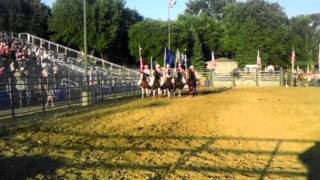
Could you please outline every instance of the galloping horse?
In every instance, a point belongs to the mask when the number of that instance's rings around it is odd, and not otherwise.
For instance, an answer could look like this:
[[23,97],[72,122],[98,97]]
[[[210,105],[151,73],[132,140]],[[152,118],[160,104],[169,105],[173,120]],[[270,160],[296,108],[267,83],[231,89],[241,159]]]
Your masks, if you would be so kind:
[[197,83],[197,79],[194,69],[193,71],[193,67],[192,65],[188,71],[188,76],[189,74],[187,81],[187,82],[189,89],[189,95],[191,96],[195,96],[196,94]]
[[168,98],[169,98],[173,95],[175,95],[175,78],[170,76],[165,76],[163,80],[163,87],[162,85],[163,92],[164,90],[167,94]]
[[151,87],[147,79],[148,79],[148,75],[144,73],[141,74],[141,78],[139,82],[140,83],[138,83],[141,88],[142,92],[142,100],[145,96],[150,96],[151,88]]
[[155,98],[156,92],[158,89],[158,95],[161,95],[161,88],[160,90],[161,86],[162,76],[160,72],[156,70],[155,70],[153,75],[154,75],[152,79],[151,77],[151,84],[150,84],[153,94],[153,98]]
[[[178,72],[177,74],[177,78],[175,78],[175,87],[178,91],[178,97],[181,97],[181,92],[183,89],[186,83],[185,76],[184,78],[184,73],[182,72]],[[174,93],[175,95],[175,92]]]

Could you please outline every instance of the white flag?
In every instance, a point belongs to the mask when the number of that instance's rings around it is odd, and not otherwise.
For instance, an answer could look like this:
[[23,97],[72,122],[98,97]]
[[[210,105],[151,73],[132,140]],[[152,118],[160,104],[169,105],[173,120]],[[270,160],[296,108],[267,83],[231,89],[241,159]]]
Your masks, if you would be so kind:
[[212,51],[212,64],[215,64],[215,58],[214,51]]
[[258,49],[257,60],[257,65],[259,69],[261,66],[262,61],[261,63],[260,51]]
[[319,43],[319,48],[318,61],[318,71],[320,71],[320,45]]

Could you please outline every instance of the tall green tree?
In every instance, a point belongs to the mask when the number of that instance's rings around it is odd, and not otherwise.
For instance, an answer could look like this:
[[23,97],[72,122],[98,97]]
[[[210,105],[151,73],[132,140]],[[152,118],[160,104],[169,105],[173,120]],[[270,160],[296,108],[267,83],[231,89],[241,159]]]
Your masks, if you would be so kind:
[[6,31],[15,32],[19,33],[22,32],[26,32],[45,37],[47,36],[48,22],[50,15],[50,10],[48,6],[47,6],[39,0],[0,0],[0,29]]
[[290,42],[291,42],[289,30],[289,20],[278,3],[272,3],[262,0],[251,0],[253,1],[242,2],[235,4],[230,4],[225,7],[225,11],[223,23],[224,27],[223,46],[225,51],[236,59],[241,65],[250,64],[255,64],[256,59],[256,55],[258,48],[261,52],[262,58],[264,63],[271,63],[281,65],[285,65],[289,63],[291,46]]
[[[139,44],[142,48],[142,56],[148,60],[150,60],[150,57],[153,56],[154,60],[158,61],[159,64],[163,61],[164,51],[165,46],[166,48],[167,40],[167,31],[168,33],[167,23],[162,21],[149,19],[147,19],[134,25],[130,28],[129,33],[129,37],[130,41],[129,44],[129,48],[131,53],[135,58],[136,62],[140,61],[139,60]],[[174,38],[173,38],[173,44],[174,42]]]
[[320,14],[313,14],[311,15],[303,15],[295,17],[294,17],[290,20],[291,24],[291,31],[292,42],[297,52],[297,60],[298,64],[308,64],[313,65],[317,64],[318,49],[320,42]]
[[197,69],[200,69],[203,65],[204,59],[203,57],[201,44],[197,33],[196,32],[193,27],[191,29],[193,41],[194,43],[192,55],[191,60],[192,65]]
[[[87,9],[88,47],[90,51],[96,55],[121,64],[128,60],[130,56],[127,46],[128,28],[136,22],[141,20],[143,18],[135,11],[125,8],[125,2],[122,0],[88,0]],[[81,49],[83,46],[83,0],[56,0],[52,9],[52,17],[49,24],[49,29],[52,33],[51,38],[52,40],[64,43],[70,46]]]
[[218,19],[222,19],[223,17],[224,12],[224,8],[227,4],[234,3],[237,1],[235,0],[190,0],[187,4],[187,8],[185,11],[186,14],[193,15],[199,15],[204,13],[209,15]]

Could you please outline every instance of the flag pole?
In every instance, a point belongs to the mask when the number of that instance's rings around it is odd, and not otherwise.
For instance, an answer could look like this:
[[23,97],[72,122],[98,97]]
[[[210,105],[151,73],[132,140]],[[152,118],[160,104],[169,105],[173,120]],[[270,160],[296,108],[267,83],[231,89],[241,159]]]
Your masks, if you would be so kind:
[[139,51],[140,65],[140,71],[144,70],[143,69],[142,55],[141,49],[142,50],[141,46],[139,44]]
[[166,65],[166,55],[167,57],[166,52],[166,48],[164,48],[164,61],[163,65],[164,69]]
[[151,55],[151,76],[153,79],[153,57]]
[[320,45],[319,43],[319,48],[318,61],[318,72],[320,72]]
[[294,78],[293,80],[294,77],[294,73],[293,75],[294,71],[294,67],[296,66],[294,66],[296,55],[295,54],[295,50],[293,45],[293,49],[291,59],[292,68],[291,71],[291,86],[293,87],[294,86],[293,82],[294,84]]

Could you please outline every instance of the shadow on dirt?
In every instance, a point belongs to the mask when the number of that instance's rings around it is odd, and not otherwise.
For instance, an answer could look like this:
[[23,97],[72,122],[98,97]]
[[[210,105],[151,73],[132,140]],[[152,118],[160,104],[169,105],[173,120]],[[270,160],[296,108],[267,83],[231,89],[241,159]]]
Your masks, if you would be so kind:
[[[136,170],[145,170],[157,172],[155,179],[165,179],[179,170],[188,172],[207,173],[222,173],[227,175],[240,174],[250,177],[255,177],[261,180],[271,176],[282,177],[300,178],[319,179],[320,165],[320,145],[317,141],[309,139],[245,138],[247,137],[217,137],[195,136],[131,136],[117,135],[91,134],[68,131],[69,132],[63,132],[53,129],[48,129],[42,133],[48,133],[49,136],[65,136],[66,138],[77,137],[70,142],[56,144],[56,143],[45,142],[40,145],[36,141],[31,139],[21,141],[13,139],[7,139],[7,143],[22,143],[27,146],[32,147],[40,146],[48,151],[52,150],[81,152],[85,151],[96,152],[103,152],[107,154],[117,152],[115,157],[121,156],[125,157],[128,152],[135,154],[141,154],[153,152],[159,154],[173,153],[178,153],[177,158],[175,162],[158,164],[143,163],[120,162],[100,161],[81,164],[68,158],[64,159],[70,167],[80,169],[92,169],[99,168],[113,170],[117,169]],[[17,174],[21,177],[25,177],[34,175],[38,173],[50,173],[63,164],[55,161],[49,158],[37,157],[26,158],[25,156],[20,159],[2,159],[0,162],[1,169],[12,166],[8,172],[4,171],[0,171],[4,175]],[[232,155],[236,157],[254,156],[258,158],[268,156],[264,161],[263,166],[256,167],[236,166],[220,166],[214,163],[217,156],[227,156]],[[218,141],[242,143],[272,143],[273,149],[266,150],[251,148],[245,149],[234,147],[230,148],[216,147],[211,147]],[[274,168],[275,158],[287,158],[289,157],[293,159],[298,158],[308,167],[308,171],[301,169],[291,169],[288,167]],[[284,143],[306,145],[315,142],[315,146],[303,153],[292,150],[280,150]],[[198,164],[190,163],[190,159],[197,158],[205,162],[212,161],[212,164]],[[102,139],[110,145],[96,144],[93,142],[97,139]],[[192,141],[196,141],[201,142],[197,145],[188,145]],[[201,157],[201,153],[206,153],[208,157]],[[157,145],[156,142],[162,142],[162,146]],[[124,144],[117,144],[117,142],[128,142]],[[187,145],[176,145],[178,143]],[[21,164],[18,162],[25,162]]]
[[308,177],[309,180],[319,180],[320,178],[320,143],[316,141],[315,145],[300,155],[299,158],[307,167],[309,172]]
[[0,179],[16,180],[32,178],[38,175],[45,176],[49,176],[47,175],[54,174],[56,170],[60,167],[64,166],[64,162],[57,160],[51,159],[53,158],[42,156],[24,156],[20,157],[12,157],[0,158]]

